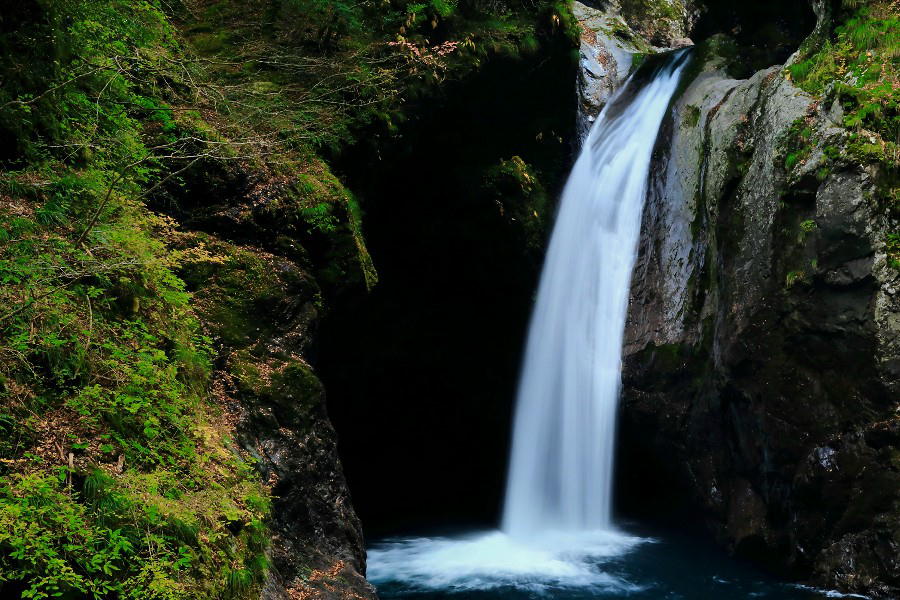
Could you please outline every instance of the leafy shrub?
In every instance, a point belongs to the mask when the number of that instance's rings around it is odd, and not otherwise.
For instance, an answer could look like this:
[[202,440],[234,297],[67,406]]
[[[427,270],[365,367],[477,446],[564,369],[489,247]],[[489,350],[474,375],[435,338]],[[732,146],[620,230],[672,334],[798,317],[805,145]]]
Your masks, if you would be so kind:
[[[222,410],[206,402],[210,354],[182,282],[175,274],[179,258],[165,243],[174,233],[170,222],[147,211],[139,199],[169,168],[159,157],[175,149],[182,133],[157,84],[169,84],[167,66],[176,47],[168,21],[155,0],[39,1],[23,3],[4,15],[0,64],[0,136],[14,141],[0,171],[0,416],[0,456],[0,595],[27,597],[164,599],[250,595],[265,571],[267,495],[248,462],[230,449]],[[245,585],[232,590],[230,573],[238,570]]]

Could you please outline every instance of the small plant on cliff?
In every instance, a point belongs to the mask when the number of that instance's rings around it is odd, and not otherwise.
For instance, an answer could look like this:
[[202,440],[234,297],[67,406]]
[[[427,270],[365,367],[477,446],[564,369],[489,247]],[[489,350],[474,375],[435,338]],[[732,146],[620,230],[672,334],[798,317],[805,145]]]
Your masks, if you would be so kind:
[[897,269],[900,269],[900,233],[891,233],[887,235],[886,244],[886,248],[888,261],[891,266]]
[[835,28],[833,37],[816,46],[810,41],[802,58],[788,68],[789,74],[798,85],[810,93],[821,95],[827,92],[840,101],[845,111],[844,124],[855,131],[852,146],[860,157],[900,163],[900,108],[897,91],[900,86],[900,12],[895,1],[877,0],[873,2],[845,2],[846,8],[854,10]]
[[789,289],[798,283],[804,281],[806,276],[805,272],[801,270],[793,270],[788,272],[786,276],[785,286]]
[[785,136],[784,141],[784,149],[785,153],[784,166],[785,170],[790,174],[795,168],[804,164],[811,154],[813,149],[815,132],[813,128],[814,126],[814,119],[810,114],[794,121]]
[[698,125],[701,117],[701,111],[699,107],[695,105],[687,105],[685,108],[685,118],[682,120],[683,124],[689,128],[693,128]]
[[799,226],[798,243],[802,244],[806,240],[807,236],[813,232],[817,229],[817,225],[815,221],[811,219],[808,219],[801,222]]

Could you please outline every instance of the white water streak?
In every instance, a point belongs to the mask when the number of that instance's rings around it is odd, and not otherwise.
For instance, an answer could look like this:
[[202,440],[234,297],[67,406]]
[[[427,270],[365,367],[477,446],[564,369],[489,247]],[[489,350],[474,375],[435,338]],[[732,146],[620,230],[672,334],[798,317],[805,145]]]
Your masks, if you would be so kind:
[[636,82],[629,82],[597,119],[567,184],[547,256],[530,332],[519,396],[503,530],[449,538],[394,538],[369,550],[369,579],[377,584],[402,583],[406,591],[466,591],[510,587],[536,592],[585,587],[600,593],[633,594],[643,588],[604,572],[599,565],[652,540],[629,536],[610,528],[610,502],[615,419],[620,379],[620,361],[628,290],[634,262],[652,150],[666,109],[678,83],[685,56],[676,53],[646,85],[635,93]]
[[503,528],[511,537],[528,538],[550,530],[581,531],[610,528],[615,424],[621,377],[621,354],[631,275],[634,265],[653,147],[667,108],[676,89],[687,58],[683,51],[676,53],[644,87],[635,93],[636,82],[630,80],[607,105],[592,129],[566,185],[545,262],[529,333],[518,397],[503,523]]

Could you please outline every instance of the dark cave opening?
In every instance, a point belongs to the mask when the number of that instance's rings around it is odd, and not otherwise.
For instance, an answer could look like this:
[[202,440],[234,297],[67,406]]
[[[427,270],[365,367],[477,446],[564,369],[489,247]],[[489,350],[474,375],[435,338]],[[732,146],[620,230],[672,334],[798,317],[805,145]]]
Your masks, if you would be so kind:
[[700,8],[699,17],[692,30],[692,37],[695,41],[706,39],[716,34],[724,34],[735,40],[739,59],[735,76],[745,78],[760,70],[785,62],[813,30],[816,24],[816,16],[809,1],[790,2],[776,1],[748,2],[738,2],[715,0],[706,0]]
[[364,210],[367,242],[381,279],[371,293],[338,296],[322,327],[317,365],[327,388],[330,415],[338,432],[341,457],[356,508],[368,532],[395,531],[425,526],[480,523],[493,524],[497,519],[503,495],[512,410],[525,332],[542,257],[543,231],[535,242],[521,221],[524,211],[503,205],[486,183],[486,174],[501,161],[517,156],[532,167],[549,200],[543,223],[550,223],[553,204],[570,165],[575,120],[574,67],[568,46],[561,44],[542,56],[494,58],[473,77],[449,84],[442,96],[419,103],[397,137],[384,143],[361,144],[339,158],[336,164],[358,194]]

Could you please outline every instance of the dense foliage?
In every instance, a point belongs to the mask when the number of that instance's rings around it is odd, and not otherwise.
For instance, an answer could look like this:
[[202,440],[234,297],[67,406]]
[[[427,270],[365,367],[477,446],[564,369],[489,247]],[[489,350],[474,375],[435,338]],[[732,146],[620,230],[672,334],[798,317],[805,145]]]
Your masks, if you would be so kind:
[[[880,201],[883,208],[900,218],[900,87],[900,8],[894,0],[877,0],[870,2],[859,0],[841,0],[839,13],[834,16],[834,29],[823,40],[813,35],[801,49],[800,59],[788,67],[789,74],[800,87],[828,102],[838,101],[843,111],[843,124],[851,131],[848,147],[854,158],[880,166]],[[892,264],[900,269],[900,233],[889,234],[886,245]]]
[[266,3],[188,1],[175,5],[157,0],[24,0],[0,14],[0,566],[0,596],[32,598],[234,598],[252,596],[267,568],[269,490],[258,479],[251,461],[231,440],[233,418],[209,393],[210,369],[217,349],[204,337],[180,272],[184,265],[221,261],[201,244],[187,244],[177,222],[148,210],[146,200],[183,202],[206,172],[227,164],[283,191],[271,218],[302,222],[309,235],[330,236],[349,231],[368,285],[376,279],[363,242],[360,208],[318,155],[347,145],[361,128],[377,124],[389,132],[403,116],[403,101],[478,66],[490,53],[534,52],[542,36],[571,35],[574,24],[565,4],[466,0],[394,1],[383,4],[337,0],[274,0]]
[[265,570],[267,494],[248,464],[228,447],[226,416],[205,402],[210,353],[175,270],[186,257],[167,250],[164,240],[176,235],[171,222],[147,212],[139,200],[165,172],[167,157],[187,153],[187,137],[164,102],[176,81],[165,74],[177,45],[167,20],[154,2],[51,2],[24,4],[4,17],[0,130],[12,142],[0,183],[0,300],[0,421],[3,432],[0,490],[0,587],[5,597],[79,597],[166,598],[240,596]]

